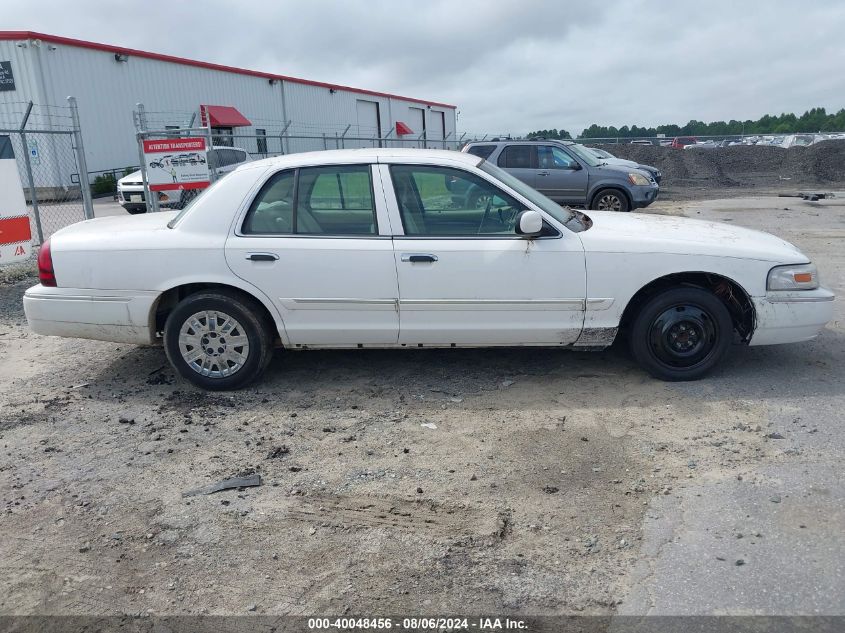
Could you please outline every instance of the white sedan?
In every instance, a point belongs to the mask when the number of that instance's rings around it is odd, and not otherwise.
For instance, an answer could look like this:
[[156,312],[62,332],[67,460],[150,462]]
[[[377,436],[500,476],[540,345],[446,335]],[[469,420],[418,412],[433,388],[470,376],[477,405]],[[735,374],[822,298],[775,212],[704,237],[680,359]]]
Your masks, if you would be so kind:
[[[234,389],[259,377],[275,349],[531,346],[602,349],[624,334],[636,359],[653,376],[671,381],[701,378],[723,358],[733,342],[751,346],[812,340],[832,317],[834,294],[820,286],[815,266],[796,247],[772,235],[722,224],[666,216],[575,211],[563,208],[495,166],[471,154],[443,151],[383,149],[332,151],[284,156],[245,164],[215,184],[182,211],[89,220],[60,230],[42,247],[38,259],[41,283],[26,291],[23,303],[30,326],[36,333],[148,345],[161,344],[174,367],[184,377],[205,389]],[[483,208],[466,208],[451,195],[457,183],[459,190],[479,189],[488,201]]]

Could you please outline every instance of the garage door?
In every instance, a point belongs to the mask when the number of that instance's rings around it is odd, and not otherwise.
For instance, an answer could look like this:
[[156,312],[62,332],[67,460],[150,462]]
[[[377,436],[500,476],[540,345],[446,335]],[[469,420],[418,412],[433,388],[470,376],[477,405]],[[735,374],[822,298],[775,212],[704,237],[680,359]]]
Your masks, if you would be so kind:
[[425,109],[412,107],[409,110],[409,125],[413,132],[413,136],[409,138],[418,139],[402,145],[405,147],[424,147],[426,126],[425,125]]
[[[357,106],[358,136],[362,138],[381,138],[379,104],[376,102],[361,100],[357,100]],[[365,147],[382,146],[380,141],[376,143],[364,141],[360,141],[360,146]]]
[[430,123],[427,136],[429,140],[428,145],[429,148],[436,148],[440,149],[445,148],[445,144],[441,142],[445,136],[445,116],[443,112],[435,111],[430,111]]

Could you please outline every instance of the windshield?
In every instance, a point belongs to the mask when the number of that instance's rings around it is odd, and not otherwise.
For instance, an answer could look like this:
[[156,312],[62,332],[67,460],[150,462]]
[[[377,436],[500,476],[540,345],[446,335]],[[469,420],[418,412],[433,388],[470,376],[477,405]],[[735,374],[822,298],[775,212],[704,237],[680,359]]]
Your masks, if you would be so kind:
[[568,223],[576,217],[572,211],[559,205],[547,197],[510,174],[485,160],[478,165],[480,169],[508,186],[517,192],[558,221],[575,231],[579,229],[571,227]]
[[615,158],[613,155],[606,151],[596,148],[586,148],[592,153],[599,158],[604,159]]
[[600,165],[603,161],[599,159],[585,146],[578,144],[571,144],[566,146],[567,150],[574,154],[585,162],[590,166],[594,167]]

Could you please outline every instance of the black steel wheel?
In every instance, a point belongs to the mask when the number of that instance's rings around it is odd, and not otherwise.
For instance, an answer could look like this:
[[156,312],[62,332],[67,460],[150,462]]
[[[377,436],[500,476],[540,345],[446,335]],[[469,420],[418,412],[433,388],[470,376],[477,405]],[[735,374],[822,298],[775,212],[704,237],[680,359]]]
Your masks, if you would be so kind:
[[630,334],[630,345],[632,353],[641,366],[654,377],[670,381],[694,380],[710,372],[724,357],[730,346],[733,335],[733,323],[726,306],[710,292],[695,288],[677,288],[665,291],[653,297],[644,304],[635,318]]

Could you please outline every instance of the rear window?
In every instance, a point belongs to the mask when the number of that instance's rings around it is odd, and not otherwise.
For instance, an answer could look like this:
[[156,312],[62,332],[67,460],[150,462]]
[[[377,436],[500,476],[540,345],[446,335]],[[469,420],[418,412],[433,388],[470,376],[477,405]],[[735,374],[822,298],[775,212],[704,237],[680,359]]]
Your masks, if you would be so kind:
[[477,146],[472,146],[467,149],[467,153],[486,159],[492,154],[496,147],[495,145],[475,145]]

